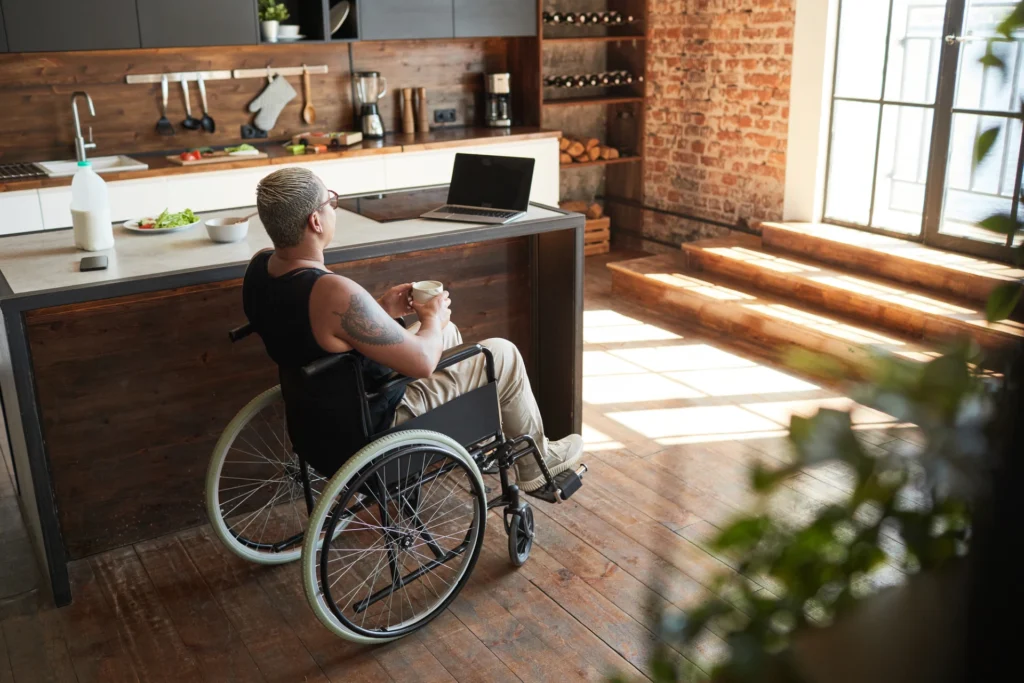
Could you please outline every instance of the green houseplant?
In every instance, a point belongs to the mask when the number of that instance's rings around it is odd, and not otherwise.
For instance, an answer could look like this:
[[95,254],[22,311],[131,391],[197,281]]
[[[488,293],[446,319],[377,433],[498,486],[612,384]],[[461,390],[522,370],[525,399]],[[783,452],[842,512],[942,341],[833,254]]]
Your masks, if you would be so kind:
[[[858,438],[848,412],[823,409],[810,418],[791,418],[792,462],[772,470],[756,465],[751,472],[752,487],[763,495],[761,506],[722,529],[711,547],[729,556],[738,571],[721,576],[710,599],[685,615],[665,614],[656,629],[661,637],[652,657],[653,680],[660,683],[709,679],[720,683],[873,680],[935,680],[962,675],[958,668],[979,658],[950,656],[966,641],[958,597],[983,593],[964,571],[978,519],[984,520],[987,539],[994,535],[989,487],[998,489],[992,468],[1003,467],[1019,446],[1018,410],[1024,364],[1018,351],[995,378],[983,372],[975,346],[966,339],[927,364],[893,358],[879,358],[865,381],[848,388],[852,399],[890,414],[906,426],[907,446],[898,456],[878,451]],[[840,463],[850,475],[848,495],[820,508],[809,521],[791,525],[770,512],[770,495],[792,474],[827,463]],[[997,29],[997,38],[990,42],[981,64],[1011,76],[992,43],[1010,40],[1024,25],[1024,2],[1019,2]],[[1019,304],[1024,286],[1011,281],[997,288],[988,301],[987,316],[990,321],[1008,318]],[[684,656],[709,636],[724,641],[725,656],[708,670],[700,670]],[[810,354],[794,353],[790,362],[806,372],[843,381],[843,369]],[[871,574],[886,565],[905,574],[905,586],[879,591]],[[1007,213],[984,219],[979,226],[1005,235],[1021,229],[1024,223]],[[978,165],[990,152],[1000,132],[997,128],[982,131],[975,143],[973,164]],[[864,649],[864,641],[893,639],[876,670],[869,674],[853,660],[873,658],[887,648]],[[926,650],[909,645],[917,630],[941,632]],[[1019,264],[1023,248],[1014,250]]]
[[258,5],[258,14],[261,24],[261,28],[263,39],[267,42],[277,42],[280,22],[286,21],[290,16],[288,9],[284,4],[275,0],[259,0]]

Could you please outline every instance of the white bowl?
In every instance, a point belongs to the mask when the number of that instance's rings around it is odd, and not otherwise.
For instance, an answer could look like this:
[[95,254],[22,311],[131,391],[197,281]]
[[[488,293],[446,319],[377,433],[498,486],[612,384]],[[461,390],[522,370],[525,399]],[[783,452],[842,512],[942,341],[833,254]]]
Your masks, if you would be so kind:
[[210,219],[206,221],[206,228],[210,239],[215,242],[227,243],[239,241],[246,237],[248,228],[248,220],[234,223],[228,223],[228,221],[234,220],[233,217],[223,217]]
[[279,24],[278,31],[278,38],[292,38],[298,36],[300,28],[300,26],[296,24]]

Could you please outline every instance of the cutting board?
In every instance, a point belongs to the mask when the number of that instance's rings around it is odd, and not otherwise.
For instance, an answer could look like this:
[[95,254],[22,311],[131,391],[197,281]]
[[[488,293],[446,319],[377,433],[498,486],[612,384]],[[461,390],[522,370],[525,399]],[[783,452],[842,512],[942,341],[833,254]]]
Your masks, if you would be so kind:
[[183,160],[177,155],[168,155],[166,158],[173,163],[184,166],[190,166],[212,164],[268,158],[268,154],[263,152],[257,154],[239,155],[233,156],[224,152],[216,152],[211,155],[202,158],[198,160]]

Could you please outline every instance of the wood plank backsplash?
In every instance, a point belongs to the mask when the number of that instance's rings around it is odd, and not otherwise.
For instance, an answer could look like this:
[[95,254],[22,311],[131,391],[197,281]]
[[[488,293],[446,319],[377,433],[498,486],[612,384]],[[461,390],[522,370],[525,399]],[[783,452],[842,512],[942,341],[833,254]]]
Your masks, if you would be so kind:
[[[288,79],[298,94],[282,112],[270,137],[281,138],[306,130],[347,130],[357,126],[352,92],[349,44],[299,44],[290,45],[0,54],[0,162],[73,158],[73,126],[69,96],[76,90],[86,90],[94,101],[96,117],[90,117],[86,108],[79,104],[84,134],[91,125],[97,147],[90,155],[149,152],[240,143],[240,125],[252,122],[246,106],[266,85],[263,79],[235,79],[206,82],[211,117],[216,121],[216,132],[186,131],[179,123],[186,117],[180,84],[170,83],[168,115],[177,132],[172,138],[156,134],[155,124],[160,115],[160,85],[126,85],[126,74],[327,64],[329,74],[311,76],[313,101],[318,117],[311,127],[301,122],[302,93],[300,76]],[[389,91],[380,105],[387,130],[400,130],[399,96],[401,87],[426,87],[431,108],[456,108],[459,126],[478,123],[485,71],[505,69],[507,49],[505,39],[368,42],[353,44],[351,59],[355,70],[378,70],[388,79]],[[197,86],[192,82],[190,91],[193,116],[201,118],[201,105]]]

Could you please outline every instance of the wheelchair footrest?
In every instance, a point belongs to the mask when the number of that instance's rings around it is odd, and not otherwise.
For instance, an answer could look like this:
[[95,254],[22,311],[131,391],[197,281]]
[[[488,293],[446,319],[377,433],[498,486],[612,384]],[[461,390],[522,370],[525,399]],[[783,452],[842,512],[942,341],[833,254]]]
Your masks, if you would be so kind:
[[582,485],[582,477],[588,470],[587,466],[582,464],[574,470],[569,470],[553,477],[553,482],[531,492],[527,492],[527,495],[552,503],[559,503],[570,498]]

